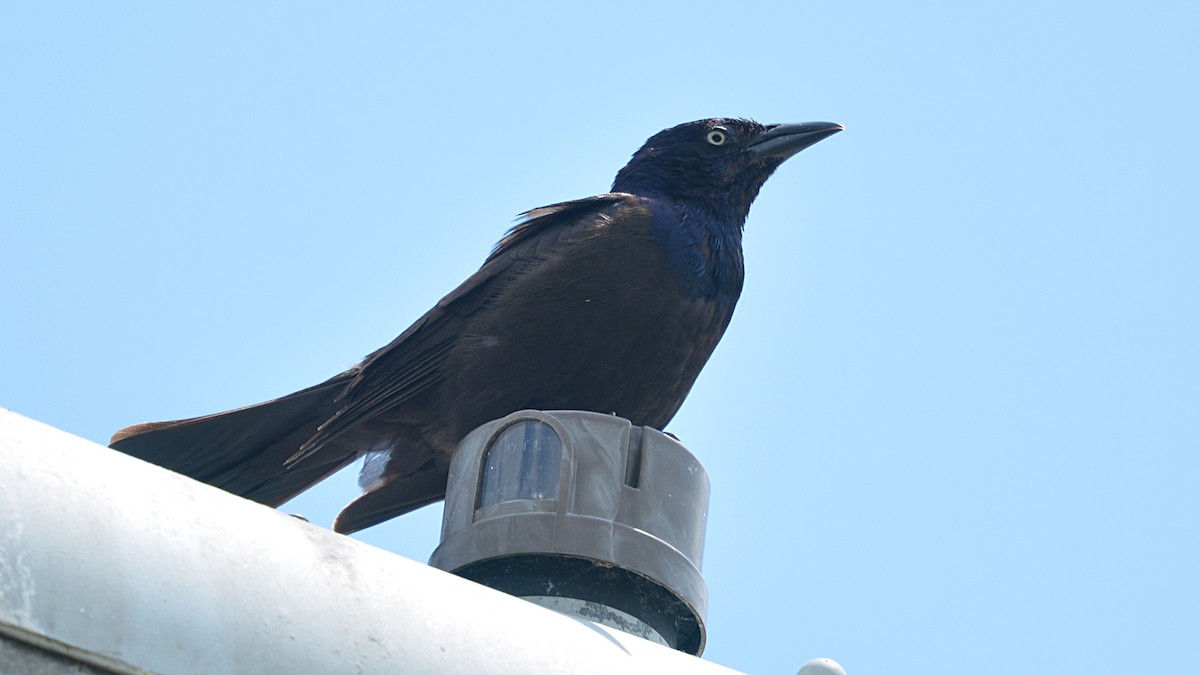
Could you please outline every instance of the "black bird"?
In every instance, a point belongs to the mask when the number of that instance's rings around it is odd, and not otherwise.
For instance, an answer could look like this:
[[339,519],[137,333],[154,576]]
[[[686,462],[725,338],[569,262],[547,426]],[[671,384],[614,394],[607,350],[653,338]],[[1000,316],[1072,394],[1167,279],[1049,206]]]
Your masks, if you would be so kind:
[[742,229],[750,207],[764,182],[788,157],[843,129],[831,123],[765,125],[742,119],[708,119],[675,126],[652,136],[617,174],[610,193],[530,210],[499,242],[479,270],[389,344],[349,370],[313,387],[255,406],[186,420],[140,424],[116,432],[111,447],[261,503],[276,507],[362,455],[368,456],[360,480],[365,492],[338,515],[333,529],[348,534],[444,498],[449,460],[458,442],[476,426],[520,409],[576,409],[611,413],[661,430],[676,413],[728,325],[743,284]]

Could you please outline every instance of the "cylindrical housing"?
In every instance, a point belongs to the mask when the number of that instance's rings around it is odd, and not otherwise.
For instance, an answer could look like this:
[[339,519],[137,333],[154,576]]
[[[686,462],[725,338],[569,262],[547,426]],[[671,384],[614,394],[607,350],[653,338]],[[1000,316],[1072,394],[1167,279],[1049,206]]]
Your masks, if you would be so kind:
[[441,543],[429,562],[434,566],[548,606],[566,607],[593,620],[619,627],[696,655],[703,651],[707,590],[700,573],[710,485],[698,460],[676,440],[652,428],[638,427],[619,417],[583,411],[521,411],[479,427],[464,439],[451,463]]

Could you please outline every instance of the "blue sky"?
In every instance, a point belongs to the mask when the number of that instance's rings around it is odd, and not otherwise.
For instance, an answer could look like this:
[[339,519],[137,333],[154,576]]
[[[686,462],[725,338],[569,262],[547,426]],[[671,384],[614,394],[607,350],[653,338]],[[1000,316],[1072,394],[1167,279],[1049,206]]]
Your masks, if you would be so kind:
[[[746,116],[767,122],[838,121],[848,130],[791,159],[765,186],[746,223],[747,285],[729,331],[670,429],[704,462],[714,484],[704,570],[710,594],[708,659],[751,673],[789,673],[816,655],[838,659],[850,673],[946,673],[1190,671],[1200,622],[1200,216],[1199,8],[1193,3],[1015,2],[986,6],[958,3],[650,3],[457,5],[255,3],[20,4],[0,19],[0,294],[0,405],[99,442],[127,423],[201,415],[275,397],[329,377],[393,338],[480,264],[519,211],[601,192],[646,136],[677,123],[710,116]],[[362,540],[421,561],[437,546],[440,506],[362,532]],[[287,506],[324,525],[357,493],[352,474],[342,473]]]

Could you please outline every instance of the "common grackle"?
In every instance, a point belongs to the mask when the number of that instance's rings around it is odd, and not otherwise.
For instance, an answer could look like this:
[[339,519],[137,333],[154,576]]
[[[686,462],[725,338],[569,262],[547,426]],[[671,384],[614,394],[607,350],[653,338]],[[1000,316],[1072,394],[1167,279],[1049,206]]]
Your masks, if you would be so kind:
[[742,230],[750,205],[767,179],[786,159],[843,128],[831,123],[765,125],[742,119],[708,119],[675,126],[651,137],[618,173],[609,193],[530,210],[499,242],[479,270],[389,344],[349,370],[313,387],[258,405],[193,419],[139,424],[116,432],[111,447],[273,507],[281,504],[362,455],[367,457],[360,480],[365,492],[338,515],[333,529],[351,533],[444,498],[449,460],[458,442],[476,426],[520,409],[575,409],[613,413],[638,424],[662,429],[676,413],[730,321],[743,284]]

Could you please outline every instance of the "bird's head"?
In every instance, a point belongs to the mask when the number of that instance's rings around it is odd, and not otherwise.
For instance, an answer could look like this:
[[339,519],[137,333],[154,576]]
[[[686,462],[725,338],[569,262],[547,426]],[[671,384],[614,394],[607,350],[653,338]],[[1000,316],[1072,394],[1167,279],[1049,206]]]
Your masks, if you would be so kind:
[[649,139],[617,174],[612,191],[680,200],[711,211],[719,218],[743,224],[751,204],[768,177],[789,157],[843,129],[841,125],[824,122],[793,124],[761,124],[750,120],[715,118],[686,123],[661,131]]

